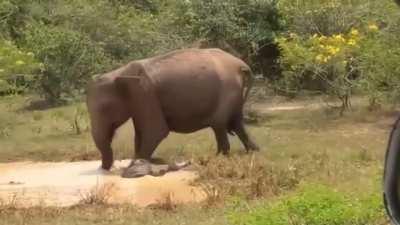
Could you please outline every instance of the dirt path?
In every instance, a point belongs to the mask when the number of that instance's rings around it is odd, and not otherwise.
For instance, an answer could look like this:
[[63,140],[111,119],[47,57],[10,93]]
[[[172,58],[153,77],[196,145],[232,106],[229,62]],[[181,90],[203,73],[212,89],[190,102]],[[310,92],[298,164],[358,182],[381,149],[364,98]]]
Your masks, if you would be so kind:
[[[341,103],[336,100],[327,100],[320,97],[310,98],[292,101],[288,101],[284,99],[276,97],[262,101],[251,103],[251,108],[256,111],[260,113],[264,113],[280,111],[308,110],[313,110],[320,109],[324,107],[331,106],[339,107]],[[354,106],[362,104],[366,100],[361,97],[352,97],[352,105]]]
[[175,203],[196,202],[203,200],[205,196],[200,188],[189,185],[197,176],[195,172],[186,170],[168,173],[163,176],[159,177],[146,176],[141,178],[131,179],[125,179],[120,176],[120,168],[127,165],[129,161],[116,161],[116,168],[109,172],[98,169],[100,161],[85,161],[87,162],[49,163],[37,163],[27,162],[0,164],[0,202],[7,204],[12,204],[17,207],[46,206],[54,206],[61,207],[74,205],[84,201],[104,201],[111,204],[126,203],[130,203],[140,207],[144,207],[153,204],[158,204],[170,200]]

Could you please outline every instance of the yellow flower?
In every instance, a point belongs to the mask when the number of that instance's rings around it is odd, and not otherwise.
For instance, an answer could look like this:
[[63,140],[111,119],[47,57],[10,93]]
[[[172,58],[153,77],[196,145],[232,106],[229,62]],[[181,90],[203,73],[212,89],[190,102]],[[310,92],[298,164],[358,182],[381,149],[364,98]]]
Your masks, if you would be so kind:
[[336,55],[340,50],[341,49],[337,47],[333,47],[329,49],[329,53],[332,55]]
[[337,34],[339,35],[335,35],[333,36],[335,40],[342,42],[345,42],[345,40],[342,35],[343,34]]
[[321,41],[325,41],[327,39],[326,36],[323,35],[319,37],[318,40]]
[[368,27],[369,30],[375,32],[376,30],[377,32],[379,28],[378,27],[376,24],[370,24]]
[[21,60],[18,60],[14,63],[17,65],[24,65],[25,63],[25,62]]
[[280,42],[285,42],[288,40],[284,37],[279,38],[277,39],[279,43]]
[[352,28],[350,32],[351,35],[354,36],[358,36],[359,35],[359,31],[357,29],[353,28]]
[[356,40],[353,39],[349,39],[347,43],[347,44],[352,46],[356,45]]
[[332,46],[333,45],[327,45],[326,48],[325,47],[327,53],[332,55],[336,55],[340,50],[340,48]]
[[320,54],[318,55],[317,55],[315,59],[316,59],[317,62],[322,62],[324,57],[324,56]]

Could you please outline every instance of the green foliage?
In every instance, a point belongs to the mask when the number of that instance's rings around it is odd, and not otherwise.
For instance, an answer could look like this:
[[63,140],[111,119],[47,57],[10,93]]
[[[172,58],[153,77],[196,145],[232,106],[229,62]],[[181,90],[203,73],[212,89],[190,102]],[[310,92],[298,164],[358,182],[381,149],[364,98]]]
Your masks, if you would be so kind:
[[276,32],[282,29],[282,22],[276,6],[277,1],[273,0],[253,1],[255,0],[241,0],[225,1],[209,0],[205,1],[201,0],[193,0],[191,1],[183,1],[178,7],[182,16],[178,22],[181,26],[191,30],[193,39],[203,39],[207,41],[209,46],[219,47],[241,56],[249,61],[257,61],[257,55],[259,51],[263,46],[273,42],[276,36]]
[[43,72],[35,77],[35,81],[39,91],[49,100],[53,102],[61,100],[67,100],[68,96],[73,96],[82,93],[84,85],[93,74],[101,71],[110,64],[102,48],[99,47],[92,43],[88,37],[75,31],[57,27],[46,26],[42,24],[32,24],[25,31],[25,47],[31,50],[44,65]]
[[31,2],[28,0],[2,0],[0,3],[0,32],[0,38],[6,38],[19,39],[21,34],[21,30],[25,26],[26,22],[30,20],[30,15],[29,11]]
[[330,36],[336,34],[349,32],[352,27],[357,27],[362,23],[362,19],[368,15],[375,4],[375,1],[350,0],[300,0],[296,1],[286,0],[279,1],[279,8],[287,21],[288,30],[301,35],[312,35],[316,33],[322,35]]
[[[54,101],[69,99],[80,94],[85,83],[93,74],[105,71],[132,60],[148,57],[174,49],[186,47],[220,47],[240,57],[250,64],[256,73],[261,73],[274,81],[268,85],[293,96],[305,89],[315,90],[340,98],[344,108],[348,107],[350,97],[354,90],[360,90],[370,96],[371,105],[386,99],[393,100],[398,98],[397,55],[398,20],[394,19],[399,10],[394,2],[351,0],[279,0],[233,0],[229,1],[211,0],[192,0],[188,1],[174,0],[163,1],[159,0],[51,0],[36,1],[20,0],[2,0],[0,6],[0,38],[13,41],[18,49],[27,49],[35,54],[37,61],[44,64],[44,69],[35,77],[32,90],[40,93],[48,99]],[[360,48],[334,43],[320,43],[314,40],[324,36],[328,41],[338,35],[344,38],[354,28],[358,29],[363,37],[358,44]],[[378,28],[373,35],[367,28],[372,22]],[[340,49],[333,57],[328,54],[338,48]],[[282,52],[279,65],[276,60]]]
[[24,52],[17,48],[12,42],[0,39],[0,92],[4,93],[7,92],[14,92],[23,90],[32,78],[32,74],[40,68],[41,66],[34,57],[34,54],[31,52]]
[[286,225],[290,224],[325,225],[357,225],[374,224],[383,214],[381,202],[379,195],[372,195],[362,199],[355,198],[324,186],[316,185],[307,185],[295,194],[281,199],[274,203],[257,207],[249,212],[243,213],[232,212],[229,217],[232,224],[244,225],[248,224],[255,225]]
[[400,30],[397,28],[400,23],[396,21],[387,28],[383,30],[377,31],[369,34],[368,39],[364,41],[359,55],[361,76],[360,83],[360,88],[365,94],[369,96],[371,107],[375,107],[385,102],[398,103],[400,95],[400,79],[399,75],[400,71],[398,64],[400,60],[400,43],[398,37],[400,34]]
[[153,54],[158,50],[154,47],[162,47],[160,40],[164,36],[158,32],[160,20],[151,13],[141,11],[130,5],[113,5],[107,1],[73,1],[69,2],[61,1],[57,1],[54,7],[58,9],[53,15],[49,15],[50,21],[59,21],[57,26],[63,26],[87,36],[93,44],[104,49],[105,53],[117,61],[124,61],[146,57]]

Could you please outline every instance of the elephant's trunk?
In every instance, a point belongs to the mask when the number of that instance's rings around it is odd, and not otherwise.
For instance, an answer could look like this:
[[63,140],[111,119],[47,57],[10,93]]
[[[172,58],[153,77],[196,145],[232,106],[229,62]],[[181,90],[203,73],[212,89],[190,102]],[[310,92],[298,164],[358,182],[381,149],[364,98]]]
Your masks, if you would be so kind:
[[395,123],[392,129],[387,149],[385,158],[384,173],[384,191],[383,195],[385,207],[388,214],[393,223],[397,225],[400,225],[400,211],[399,186],[400,164],[400,117]]

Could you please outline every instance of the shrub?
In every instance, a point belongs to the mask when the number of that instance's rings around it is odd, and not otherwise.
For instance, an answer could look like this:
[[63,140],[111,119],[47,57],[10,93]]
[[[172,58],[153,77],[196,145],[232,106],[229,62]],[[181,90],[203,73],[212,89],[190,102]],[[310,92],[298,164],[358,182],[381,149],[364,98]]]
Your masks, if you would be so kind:
[[177,26],[185,28],[191,31],[191,35],[192,40],[196,40],[201,39],[205,40],[207,46],[215,47],[219,47],[243,58],[250,64],[261,66],[261,58],[259,54],[261,49],[271,44],[276,36],[276,33],[282,29],[282,22],[276,5],[278,1],[272,0],[255,1],[253,0],[234,0],[230,1],[208,0],[194,0],[190,1],[183,1],[177,6],[178,14],[183,15],[174,22]]
[[400,78],[398,75],[400,71],[398,64],[400,57],[400,44],[398,40],[398,35],[400,34],[400,30],[397,29],[398,23],[394,23],[389,27],[383,30],[378,30],[379,28],[373,23],[367,27],[371,30],[368,34],[369,38],[365,41],[363,43],[359,56],[361,76],[360,83],[360,88],[369,98],[371,107],[375,107],[386,101],[393,103],[397,103],[400,96]]
[[[347,34],[339,34],[328,36],[315,34],[310,37],[303,38],[293,33],[289,34],[289,38],[278,38],[277,40],[282,50],[282,55],[280,62],[283,69],[283,86],[286,92],[291,93],[296,93],[301,90],[306,88],[313,89],[337,97],[341,100],[343,110],[349,107],[350,103],[350,97],[356,82],[355,75],[355,57],[356,52],[359,47],[360,33],[357,29],[353,29]],[[310,84],[314,84],[314,87],[310,87]]]
[[55,6],[58,10],[52,15],[50,15],[51,20],[60,22],[57,26],[65,27],[78,33],[85,36],[93,42],[93,45],[103,48],[105,53],[117,61],[124,60],[129,57],[132,58],[139,58],[149,53],[147,48],[154,47],[151,42],[154,38],[150,35],[153,35],[151,31],[155,29],[155,24],[143,13],[133,7],[122,5],[113,5],[106,1],[76,1],[66,2],[60,1]]
[[60,27],[47,26],[42,24],[32,24],[25,32],[25,46],[33,52],[40,61],[44,63],[43,72],[39,75],[35,76],[35,81],[39,90],[46,98],[52,102],[56,102],[62,100],[67,100],[71,97],[78,95],[82,93],[84,85],[93,74],[103,70],[110,64],[109,60],[104,53],[103,49],[93,44],[88,37],[75,31]]
[[383,216],[383,209],[379,195],[372,195],[366,198],[359,199],[334,190],[328,187],[317,185],[306,185],[293,195],[281,199],[271,204],[262,205],[253,209],[249,212],[242,212],[238,213],[237,209],[231,212],[228,217],[232,224],[248,225],[286,225],[290,224],[325,225],[358,225],[373,224]]
[[34,72],[40,68],[41,64],[36,61],[32,52],[26,52],[22,51],[15,46],[12,42],[0,39],[0,93],[11,93],[24,90],[30,83],[32,79]]
[[15,40],[20,38],[21,34],[21,31],[25,25],[28,20],[30,20],[30,12],[29,14],[30,6],[30,1],[26,0],[2,0],[0,3],[0,30],[2,31],[0,34],[0,38],[10,38]]
[[321,35],[330,36],[341,33],[347,33],[353,27],[357,27],[362,23],[361,19],[370,13],[370,7],[373,1],[351,0],[353,1],[343,0],[301,0],[295,1],[287,0],[279,1],[279,7],[287,23],[288,30],[289,30],[300,35],[312,35],[316,33]]

